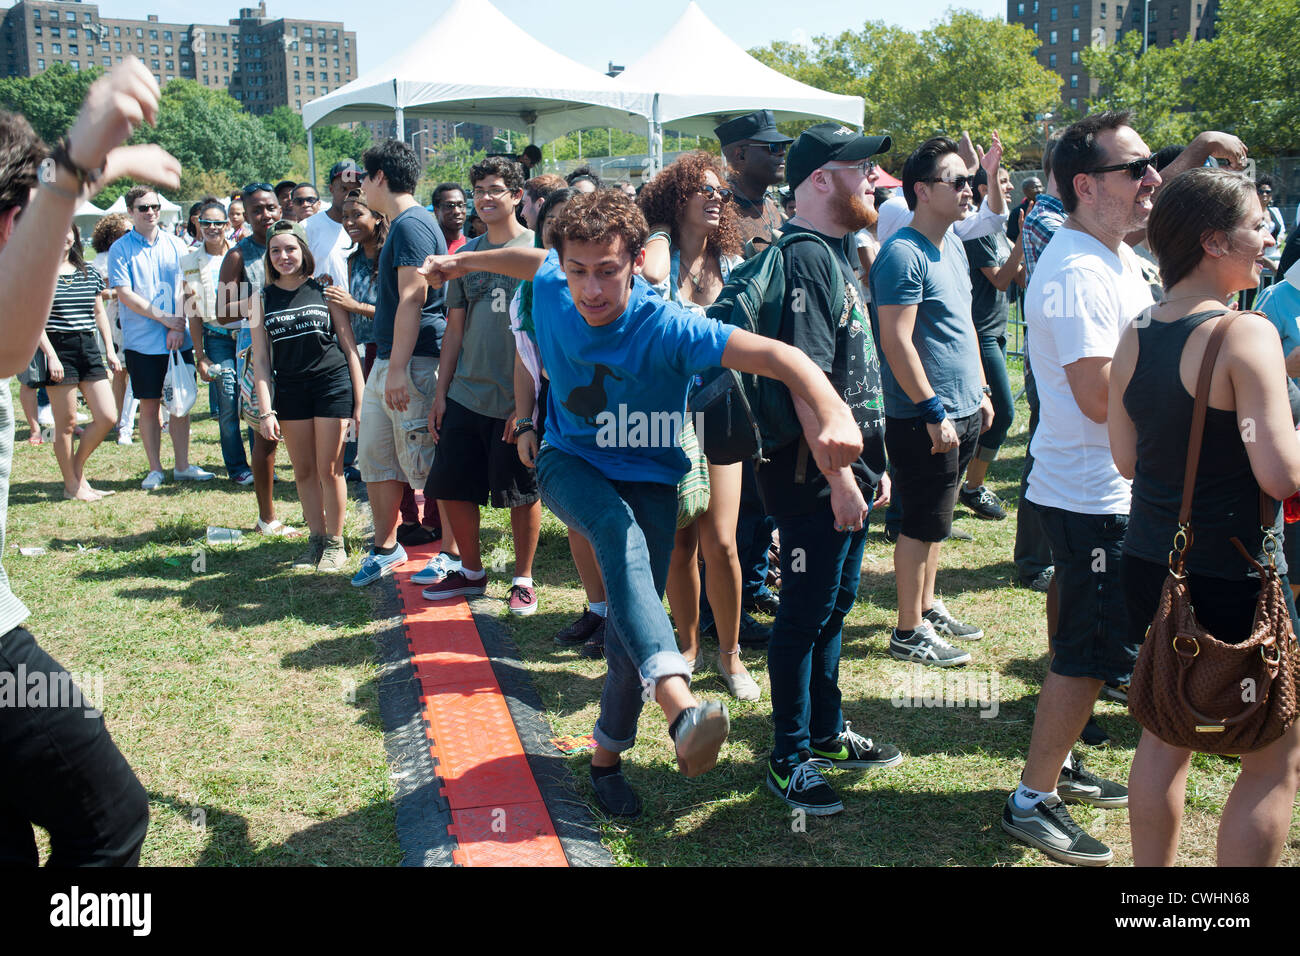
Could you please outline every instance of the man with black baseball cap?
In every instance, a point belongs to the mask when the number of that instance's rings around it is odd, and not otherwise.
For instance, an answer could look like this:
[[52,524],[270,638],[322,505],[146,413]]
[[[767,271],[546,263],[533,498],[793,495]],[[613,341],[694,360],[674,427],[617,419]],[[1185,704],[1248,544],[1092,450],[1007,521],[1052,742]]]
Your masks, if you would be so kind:
[[[855,233],[876,220],[871,198],[872,156],[891,148],[889,136],[865,136],[837,123],[823,123],[804,131],[790,148],[786,163],[789,183],[796,196],[796,214],[785,226],[783,240],[804,232],[822,241],[799,241],[766,254],[783,256],[786,292],[781,338],[806,354],[823,370],[850,408],[863,438],[863,452],[855,462],[829,477],[808,466],[808,446],[799,439],[773,451],[758,476],[761,495],[781,534],[782,593],[768,650],[775,738],[766,776],[768,786],[791,806],[817,816],[841,812],[844,806],[823,775],[823,770],[887,767],[903,759],[898,749],[854,733],[841,712],[838,679],[842,624],[856,597],[870,511],[888,501],[880,366],[862,293],[852,262],[856,260]],[[844,296],[836,302],[836,268],[842,279]],[[809,410],[794,398],[795,411],[803,421]]]
[[309,246],[316,264],[315,277],[328,276],[332,283],[347,287],[349,278],[345,251],[353,244],[342,225],[344,199],[350,191],[358,189],[362,173],[357,163],[350,158],[335,162],[329,173],[329,190],[332,204],[327,208],[315,213],[303,220]]
[[783,223],[783,216],[776,200],[768,191],[782,182],[786,169],[786,149],[793,140],[778,131],[773,113],[769,110],[758,110],[733,119],[716,127],[715,132],[730,170],[729,181],[733,189],[742,240],[756,253],[776,238]]

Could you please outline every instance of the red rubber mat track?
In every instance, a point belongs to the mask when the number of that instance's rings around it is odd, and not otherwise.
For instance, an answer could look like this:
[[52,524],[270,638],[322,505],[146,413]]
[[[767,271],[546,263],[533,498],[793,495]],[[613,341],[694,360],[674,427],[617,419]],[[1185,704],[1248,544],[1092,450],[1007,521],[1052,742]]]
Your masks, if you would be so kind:
[[432,753],[454,823],[447,828],[460,845],[452,854],[456,863],[467,866],[565,866],[569,865],[530,769],[507,704],[484,649],[465,597],[431,604],[421,596],[422,587],[408,580],[438,550],[436,545],[408,549],[409,561],[397,570],[396,579],[414,671],[421,686],[420,702]]

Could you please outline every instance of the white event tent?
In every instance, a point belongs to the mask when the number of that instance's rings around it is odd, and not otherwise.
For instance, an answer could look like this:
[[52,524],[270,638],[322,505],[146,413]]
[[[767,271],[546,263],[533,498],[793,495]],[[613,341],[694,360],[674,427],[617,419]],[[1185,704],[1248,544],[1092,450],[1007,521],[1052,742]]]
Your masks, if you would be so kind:
[[[373,70],[330,93],[305,103],[301,112],[310,137],[312,127],[324,122],[337,123],[393,119],[402,130],[405,117],[432,117],[451,122],[470,122],[528,132],[533,142],[546,141],[583,126],[609,126],[636,131],[644,130],[650,110],[649,96],[551,50],[508,19],[487,0],[454,0],[449,9],[409,46]],[[495,48],[511,51],[485,70],[482,50],[468,38],[490,36]],[[581,122],[573,119],[575,109],[582,112]]]
[[[790,78],[756,60],[707,17],[697,4],[691,0],[684,13],[660,40],[616,78],[622,86],[648,94],[651,102],[652,153],[656,154],[656,168],[662,168],[662,130],[667,127],[692,135],[713,136],[716,125],[759,108],[772,110],[778,122],[833,120],[857,129],[861,127],[865,105],[861,97],[829,93]],[[574,117],[582,127],[605,125],[583,109]]]
[[99,208],[87,200],[75,211],[73,220],[83,235],[83,239],[87,238],[88,232],[93,229],[100,219],[109,214],[107,211]]

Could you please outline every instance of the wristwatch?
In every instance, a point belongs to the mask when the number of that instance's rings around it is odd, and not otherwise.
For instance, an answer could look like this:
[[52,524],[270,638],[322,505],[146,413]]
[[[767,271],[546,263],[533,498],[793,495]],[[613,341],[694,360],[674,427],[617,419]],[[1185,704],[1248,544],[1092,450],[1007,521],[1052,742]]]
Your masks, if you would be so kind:
[[984,395],[991,397],[992,393],[991,387],[985,384],[982,388]]

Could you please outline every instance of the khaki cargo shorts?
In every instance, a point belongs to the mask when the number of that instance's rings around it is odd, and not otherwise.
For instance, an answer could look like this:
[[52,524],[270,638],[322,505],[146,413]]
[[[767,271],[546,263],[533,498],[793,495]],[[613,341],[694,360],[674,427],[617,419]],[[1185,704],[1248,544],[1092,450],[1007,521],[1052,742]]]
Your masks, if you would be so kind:
[[406,410],[400,412],[386,406],[384,397],[390,362],[379,358],[375,361],[364,389],[356,465],[364,482],[405,481],[415,490],[423,490],[432,464],[435,444],[428,428],[428,416],[435,397],[439,358],[417,355],[411,359],[408,368],[410,400]]

